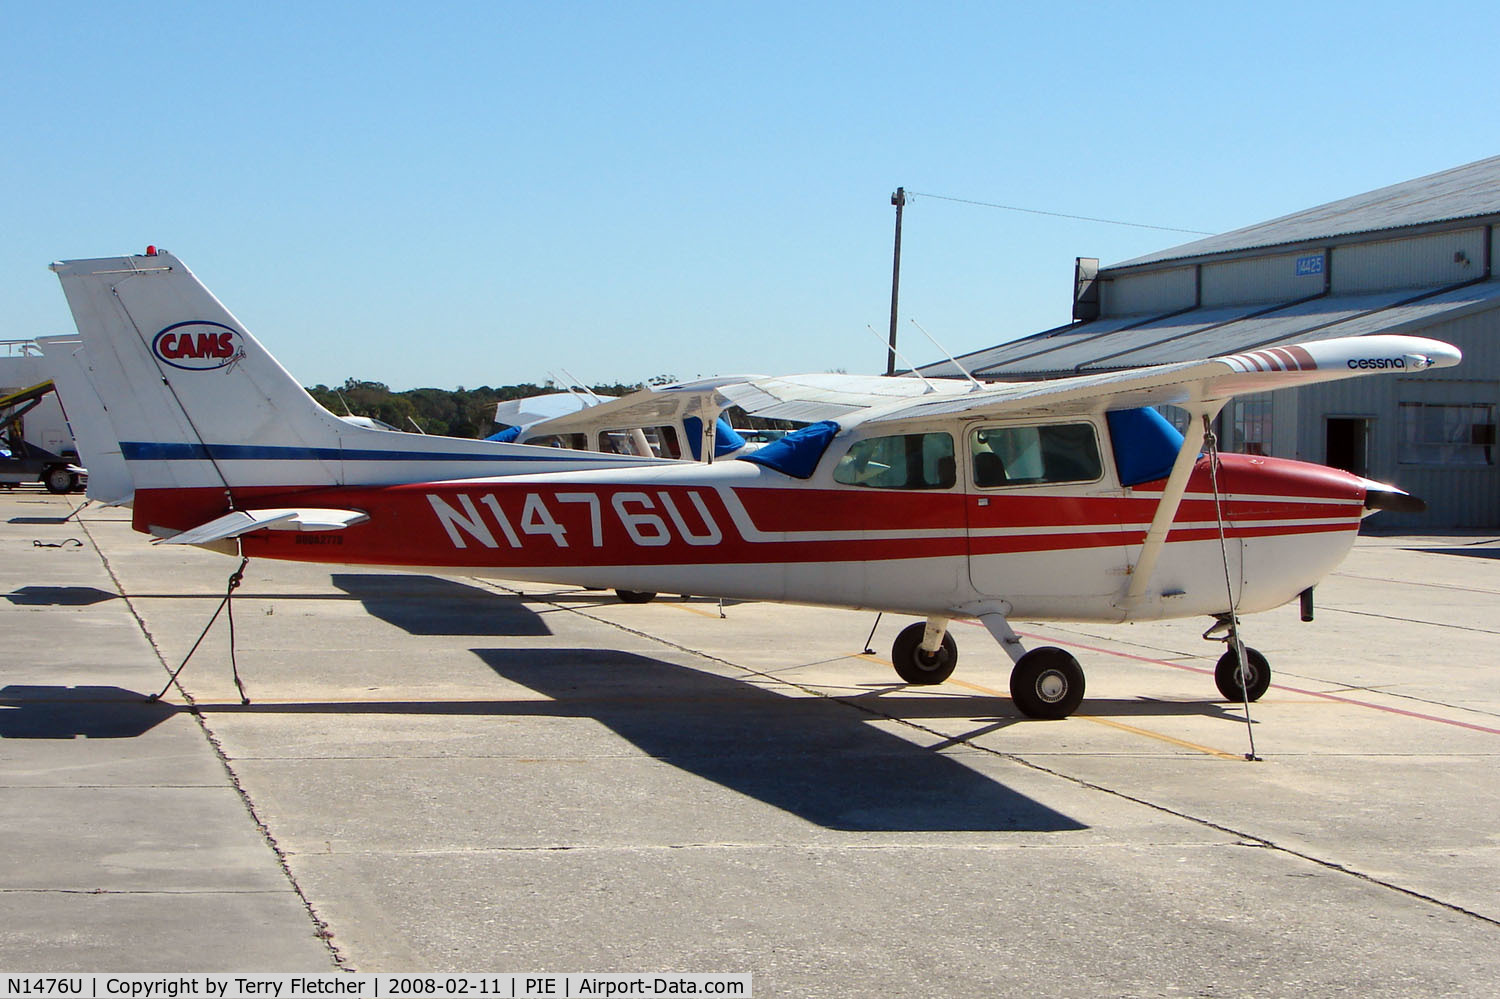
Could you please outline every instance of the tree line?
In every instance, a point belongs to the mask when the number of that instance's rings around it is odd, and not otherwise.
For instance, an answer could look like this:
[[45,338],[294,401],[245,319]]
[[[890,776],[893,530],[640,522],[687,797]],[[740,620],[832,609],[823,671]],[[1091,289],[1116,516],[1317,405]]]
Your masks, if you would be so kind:
[[[563,391],[553,383],[541,385],[528,383],[495,387],[485,386],[469,389],[460,386],[454,389],[427,388],[393,391],[383,383],[350,378],[341,387],[333,388],[320,384],[306,389],[314,399],[334,414],[372,417],[401,430],[464,438],[483,438],[495,432],[494,411],[498,402]],[[641,386],[618,384],[592,386],[591,391],[600,396],[621,396],[637,390]]]
[[[337,389],[321,384],[305,389],[320,404],[336,415],[370,416],[403,431],[464,438],[484,438],[497,431],[493,413],[498,402],[564,391],[552,381],[540,385],[532,383],[469,389],[460,386],[454,389],[420,388],[397,392],[380,382],[349,378]],[[732,406],[724,414],[734,427],[761,429],[791,429],[798,424],[783,420],[753,417]],[[592,386],[589,390],[601,397],[619,397],[639,390],[643,385],[618,383]],[[678,380],[673,375],[656,375],[645,384],[655,388]]]

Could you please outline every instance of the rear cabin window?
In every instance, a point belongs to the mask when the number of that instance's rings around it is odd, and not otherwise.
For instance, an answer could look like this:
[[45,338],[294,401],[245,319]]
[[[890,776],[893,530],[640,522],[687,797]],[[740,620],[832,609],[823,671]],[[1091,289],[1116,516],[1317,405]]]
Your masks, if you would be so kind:
[[839,461],[833,473],[834,481],[842,484],[885,489],[949,489],[956,483],[953,439],[948,433],[926,433],[872,438],[856,442]]
[[588,446],[586,435],[579,433],[571,434],[556,434],[528,439],[525,443],[539,446],[579,450],[586,450]]
[[677,459],[683,457],[675,428],[668,425],[663,426],[606,430],[600,433],[600,450],[609,453],[639,456]]
[[981,488],[1037,484],[1094,481],[1102,476],[1102,467],[1095,431],[1091,422],[1014,427],[989,427],[974,429],[970,438],[974,484]]

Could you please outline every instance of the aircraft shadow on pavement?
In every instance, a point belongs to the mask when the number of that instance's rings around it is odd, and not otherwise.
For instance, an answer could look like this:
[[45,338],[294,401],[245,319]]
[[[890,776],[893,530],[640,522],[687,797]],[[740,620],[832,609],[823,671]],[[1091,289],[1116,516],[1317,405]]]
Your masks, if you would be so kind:
[[17,606],[87,606],[118,598],[118,594],[113,593],[89,586],[24,586],[4,595],[5,599]]
[[[519,591],[518,596],[523,599],[543,601],[558,604],[596,604],[600,605],[619,604],[623,602],[614,589],[588,589],[579,588],[553,591]],[[720,606],[730,608],[750,601],[668,593],[656,594],[655,601],[661,603],[687,603]]]
[[537,637],[551,635],[551,631],[544,619],[525,605],[518,597],[434,576],[387,573],[336,573],[331,576],[332,583],[361,602],[368,613],[413,635],[426,636]]
[[849,705],[829,698],[785,696],[737,679],[721,677],[631,653],[591,649],[535,650],[475,649],[475,653],[500,676],[555,699],[531,706],[532,712],[594,718],[656,759],[831,829],[854,831],[1071,831],[1085,826],[948,756],[871,725],[872,717]]
[[139,737],[184,709],[180,705],[148,701],[146,694],[114,686],[17,685],[0,687],[0,739],[115,739]]
[[[913,688],[896,686],[866,693],[852,694],[842,699],[891,718],[906,720],[966,718],[997,723],[992,728],[999,728],[1014,724],[1054,725],[1058,722],[1032,719],[1022,715],[1009,697],[967,693],[936,697],[931,693],[906,693]],[[1239,704],[1212,700],[1171,700],[1152,698],[1086,698],[1077,711],[1077,715],[1109,718],[1198,717],[1227,720],[1243,726],[1243,712]]]
[[1492,548],[1466,547],[1439,547],[1410,549],[1418,552],[1493,559],[1500,558],[1500,549]]

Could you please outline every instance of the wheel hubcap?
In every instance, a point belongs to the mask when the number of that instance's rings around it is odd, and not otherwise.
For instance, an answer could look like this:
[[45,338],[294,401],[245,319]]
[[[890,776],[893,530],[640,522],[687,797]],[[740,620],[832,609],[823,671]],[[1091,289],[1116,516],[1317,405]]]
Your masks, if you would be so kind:
[[1055,703],[1059,701],[1065,696],[1068,686],[1067,680],[1059,671],[1049,670],[1040,675],[1036,684],[1036,690],[1039,697],[1047,703]]

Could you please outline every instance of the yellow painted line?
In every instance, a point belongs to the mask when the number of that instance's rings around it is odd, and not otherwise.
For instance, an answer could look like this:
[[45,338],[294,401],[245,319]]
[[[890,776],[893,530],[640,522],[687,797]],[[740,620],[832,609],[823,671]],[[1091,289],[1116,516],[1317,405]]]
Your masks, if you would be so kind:
[[1244,754],[1234,754],[1196,744],[1160,733],[1095,716],[1081,715],[1074,715],[1074,717],[1093,722],[1134,734],[1140,735],[1208,755],[1230,760],[1244,760]]
[[663,605],[684,611],[717,620],[721,616],[717,610],[711,612],[685,603],[667,603]]
[[[1071,717],[1095,723],[1133,734],[1142,736],[1201,753],[1225,759],[1243,760],[1242,754],[1233,754],[1176,738],[1168,735],[1100,717],[1074,713]],[[950,679],[947,683],[955,684],[980,693],[1008,697],[1008,694],[962,680]]]
[[[1161,733],[1096,716],[1076,714],[1069,717],[1091,722],[1219,758],[1233,760],[1243,760],[1243,754],[1234,754],[1183,740]],[[976,692],[1009,699],[1009,693],[996,690],[961,679],[950,678],[943,684],[957,686]],[[879,663],[893,667],[890,661],[878,656],[861,653],[851,657]]]

